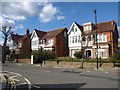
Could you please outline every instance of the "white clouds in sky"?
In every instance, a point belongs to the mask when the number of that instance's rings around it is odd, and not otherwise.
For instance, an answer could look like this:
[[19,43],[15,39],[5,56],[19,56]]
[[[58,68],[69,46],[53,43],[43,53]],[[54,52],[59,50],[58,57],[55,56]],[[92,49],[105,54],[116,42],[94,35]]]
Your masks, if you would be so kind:
[[12,27],[12,29],[15,29],[15,21],[10,19],[5,18],[1,16],[0,17],[0,30],[2,30],[2,26],[6,26],[9,27],[7,28]]
[[56,14],[59,13],[58,9],[51,4],[45,4],[45,5],[42,10],[42,11],[39,16],[42,23],[43,22],[45,23],[50,21],[53,19],[54,19]]
[[2,15],[6,18],[8,18],[15,21],[25,20],[28,18],[26,17],[35,16],[39,16],[37,17],[41,20],[40,21],[45,23],[48,22],[52,21],[54,19],[60,20],[65,18],[59,16],[61,15],[58,14],[62,13],[58,10],[58,8],[52,5],[54,4],[52,3],[45,2],[47,3],[39,2],[40,3],[36,2],[28,2],[28,0],[26,0],[22,2],[2,2],[2,10],[3,8],[2,13]]
[[65,16],[57,16],[57,19],[60,20],[65,18]]

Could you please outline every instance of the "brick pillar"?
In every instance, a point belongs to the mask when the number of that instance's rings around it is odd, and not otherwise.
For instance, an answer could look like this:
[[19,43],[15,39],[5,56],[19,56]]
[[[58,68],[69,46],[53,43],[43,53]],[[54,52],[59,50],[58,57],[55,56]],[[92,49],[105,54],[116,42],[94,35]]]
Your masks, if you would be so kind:
[[106,53],[108,59],[109,57],[109,48],[106,48]]

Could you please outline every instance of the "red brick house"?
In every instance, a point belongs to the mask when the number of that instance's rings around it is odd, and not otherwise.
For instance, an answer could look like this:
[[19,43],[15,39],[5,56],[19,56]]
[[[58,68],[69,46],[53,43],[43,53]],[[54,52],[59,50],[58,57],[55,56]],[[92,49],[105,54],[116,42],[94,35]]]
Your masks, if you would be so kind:
[[31,36],[31,45],[32,51],[37,50],[42,48],[43,51],[48,50],[46,51],[50,50],[48,51],[54,51],[57,58],[58,57],[67,56],[68,54],[68,41],[67,30],[68,32],[67,28],[63,28],[59,29],[46,32],[42,31],[34,30]]
[[[94,31],[94,26],[95,25],[91,24],[92,29],[91,32],[88,28],[87,32],[84,32],[85,37],[87,35],[91,35],[91,38],[95,38],[93,39],[94,41],[92,45],[92,46],[91,55],[92,53],[91,57],[94,58],[96,57],[96,44],[95,39],[96,35],[95,37],[96,29],[97,29],[98,46],[98,57],[101,58],[99,57],[104,58],[109,58],[110,56],[111,55],[117,52],[118,44],[118,36],[119,38],[118,34],[117,25],[115,21],[114,20],[106,22],[98,23],[95,30]],[[86,55],[88,55],[89,57],[90,53],[89,50],[86,50]],[[90,26],[89,23],[88,26]],[[84,31],[86,31],[85,28]],[[84,26],[85,27],[88,25]]]
[[21,52],[25,54],[30,54],[31,50],[31,42],[30,38],[31,34],[30,34],[28,29],[27,28],[26,33],[25,35],[11,34],[11,36],[9,42],[9,48],[10,50],[15,52],[15,51],[17,47],[20,51]]
[[[76,24],[76,27],[73,25],[75,23],[72,24],[72,25],[68,32],[69,32],[71,32],[70,34],[68,33],[69,39],[69,46],[73,46],[71,47],[73,48],[69,47],[69,51],[70,49],[71,51],[69,55],[70,56],[74,56],[75,51],[80,51],[84,49],[85,49],[84,56],[87,58],[96,58],[96,52],[97,54],[96,45],[96,41],[95,39],[96,35],[96,31],[97,29],[97,37],[98,41],[97,39],[98,47],[98,57],[101,58],[109,58],[110,56],[111,55],[117,52],[118,44],[118,34],[117,25],[115,21],[113,20],[111,21],[99,23],[95,26],[92,22],[84,23],[83,26],[83,30],[79,30],[79,27],[78,29]],[[80,48],[75,50],[74,53],[72,52],[75,47],[76,49],[76,45],[77,46],[79,45]],[[79,37],[75,37],[78,35],[78,33],[75,32],[78,32],[79,31],[79,35],[81,38],[80,40]],[[76,28],[73,28],[73,26],[74,26]],[[73,31],[73,33],[72,35],[71,33],[72,33],[72,32],[72,31]],[[77,41],[81,40],[80,41],[80,42]],[[74,46],[71,45],[75,44],[74,45]],[[96,29],[95,28],[96,26]],[[78,44],[79,43],[81,44]]]

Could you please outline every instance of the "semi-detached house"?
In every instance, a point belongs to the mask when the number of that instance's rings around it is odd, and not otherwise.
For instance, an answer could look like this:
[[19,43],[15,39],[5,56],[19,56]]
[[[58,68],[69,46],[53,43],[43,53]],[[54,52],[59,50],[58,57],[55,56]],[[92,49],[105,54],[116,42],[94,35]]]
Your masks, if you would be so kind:
[[75,22],[73,22],[68,32],[68,38],[69,36],[68,40],[69,54],[70,57],[74,57],[74,53],[78,51],[82,51],[80,50],[85,49],[84,56],[87,58],[96,58],[96,44],[95,40],[96,34],[96,29],[97,31],[98,36],[97,34],[98,48],[98,57],[101,58],[109,58],[112,54],[116,53],[118,46],[118,34],[117,25],[115,21],[113,20],[111,21],[106,22],[98,23],[96,27],[92,22],[84,23],[83,26],[81,26]]
[[31,37],[31,47],[32,51],[42,50],[43,51],[54,51],[56,56],[57,57],[68,56],[68,37],[67,32],[68,32],[67,28],[61,28],[59,29],[46,32],[45,31],[37,30],[35,29],[32,34]]

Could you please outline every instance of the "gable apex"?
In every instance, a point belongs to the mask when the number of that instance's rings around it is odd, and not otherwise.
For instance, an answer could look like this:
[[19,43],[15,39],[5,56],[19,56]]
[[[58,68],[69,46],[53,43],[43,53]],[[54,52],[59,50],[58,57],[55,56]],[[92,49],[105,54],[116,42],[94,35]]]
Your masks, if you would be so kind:
[[70,28],[67,34],[69,34],[71,30],[73,27],[73,26],[77,26],[81,31],[82,33],[83,29],[83,26],[80,25],[74,21],[70,27]]

